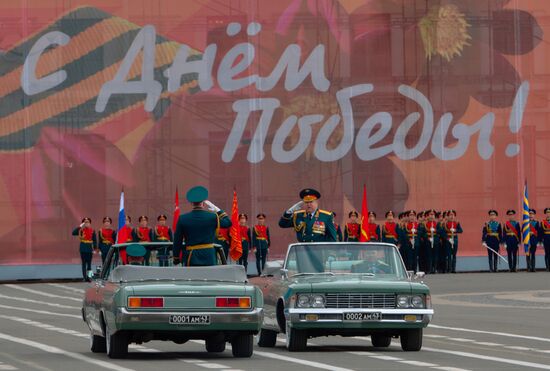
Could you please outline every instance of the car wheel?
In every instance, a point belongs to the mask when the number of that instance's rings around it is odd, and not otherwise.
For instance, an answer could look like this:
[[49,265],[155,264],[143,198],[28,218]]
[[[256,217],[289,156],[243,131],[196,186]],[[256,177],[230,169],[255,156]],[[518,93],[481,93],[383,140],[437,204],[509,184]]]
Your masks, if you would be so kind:
[[286,346],[288,350],[292,352],[303,351],[307,348],[307,335],[306,331],[302,330],[295,329],[290,327],[289,322],[290,321],[286,321],[286,329],[285,333],[286,337]]
[[225,340],[221,341],[220,341],[216,339],[206,339],[205,344],[207,352],[212,353],[220,353],[225,351],[226,345],[226,344]]
[[95,335],[92,333],[90,333],[90,347],[92,352],[97,353],[105,353],[106,351],[106,342],[105,338],[101,336]]
[[258,346],[263,347],[275,347],[277,339],[277,332],[272,330],[261,329],[259,334],[258,345]]
[[409,329],[402,332],[400,336],[401,346],[404,351],[419,351],[422,346],[422,339],[423,329]]
[[108,357],[113,359],[120,358],[126,358],[128,351],[128,339],[125,333],[121,331],[111,335],[107,324],[105,329],[106,335],[106,349]]
[[380,334],[375,334],[371,335],[371,341],[373,346],[375,347],[379,347],[383,348],[388,347],[391,343],[391,336],[384,335]]
[[234,357],[243,358],[248,358],[252,356],[253,352],[253,335],[249,334],[244,335],[238,335],[234,337],[231,341],[232,349],[232,353]]

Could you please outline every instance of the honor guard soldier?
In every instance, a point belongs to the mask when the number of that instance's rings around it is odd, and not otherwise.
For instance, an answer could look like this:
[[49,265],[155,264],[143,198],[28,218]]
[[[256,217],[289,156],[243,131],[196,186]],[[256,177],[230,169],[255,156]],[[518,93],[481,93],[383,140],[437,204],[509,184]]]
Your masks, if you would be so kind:
[[418,265],[418,251],[419,247],[418,228],[418,223],[416,220],[416,214],[414,210],[412,210],[406,213],[408,220],[405,225],[401,237],[401,243],[403,254],[405,258],[405,264],[408,270],[416,272]]
[[190,188],[186,195],[187,200],[192,204],[192,211],[184,214],[179,217],[174,237],[173,248],[173,261],[175,266],[180,263],[180,252],[184,239],[185,241],[185,249],[183,253],[183,261],[186,266],[211,266],[217,264],[216,251],[214,247],[214,242],[216,239],[216,231],[220,228],[227,228],[231,227],[231,221],[228,217],[225,212],[207,200],[208,196],[208,190],[201,186]]
[[542,243],[544,247],[545,255],[545,263],[546,271],[550,271],[550,208],[544,208],[544,212],[546,219],[540,222],[539,239]]
[[116,231],[111,227],[112,223],[112,219],[107,216],[103,218],[103,227],[99,229],[98,234],[98,246],[101,254],[102,264],[104,264],[105,259],[111,247],[116,241]]
[[279,221],[280,228],[294,228],[298,242],[335,242],[337,239],[336,232],[333,220],[332,212],[318,209],[318,200],[321,196],[319,192],[313,189],[303,189],[299,195],[302,200],[284,212]]
[[173,238],[173,234],[171,228],[166,225],[167,215],[162,214],[157,217],[157,224],[154,228],[152,234],[153,242],[167,242],[167,245],[164,247],[158,248],[157,252],[157,256],[159,261],[159,266],[168,266],[169,264],[170,253],[172,245]]
[[445,214],[445,220],[441,226],[441,234],[440,232],[441,240],[444,244],[443,249],[447,258],[447,265],[446,270],[447,272],[456,273],[456,263],[458,248],[459,247],[458,234],[464,233],[460,223],[456,219],[456,210],[448,210]]
[[369,237],[369,241],[371,242],[375,242],[380,241],[380,227],[375,223],[376,219],[376,213],[372,211],[368,212],[368,219],[367,230]]
[[335,222],[336,218],[336,214],[335,212],[331,213],[333,214],[334,225],[336,230],[337,240],[337,242],[342,242],[343,240],[343,236],[341,228],[339,224]]
[[357,221],[358,215],[357,211],[351,211],[348,215],[349,220],[346,224],[344,230],[344,242],[358,242],[359,240],[360,229],[360,225]]
[[255,251],[256,261],[256,267],[259,276],[264,268],[267,258],[269,248],[271,243],[270,238],[270,233],[269,229],[265,224],[266,215],[260,212],[257,216],[257,224],[253,228],[252,235],[253,247]]
[[248,262],[248,256],[250,249],[252,239],[251,238],[251,232],[247,224],[248,218],[247,214],[241,213],[239,216],[239,224],[240,232],[242,243],[242,253],[241,257],[238,262],[238,264],[243,265],[245,269],[245,272],[247,272]]
[[386,221],[384,223],[381,228],[381,241],[384,242],[393,244],[398,246],[398,226],[394,220],[394,211],[387,211],[385,214]]
[[529,247],[529,255],[526,257],[527,261],[527,270],[531,272],[536,272],[536,249],[540,242],[538,232],[540,228],[539,222],[535,219],[536,213],[536,209],[530,209],[529,212],[530,234]]
[[91,219],[87,217],[82,219],[82,222],[79,227],[75,228],[72,233],[73,236],[78,236],[80,241],[79,248],[80,255],[81,259],[82,275],[84,281],[90,281],[87,275],[87,271],[91,271],[91,265],[93,253],[97,248],[97,244],[96,235],[94,231],[91,227]]
[[225,256],[228,261],[229,259],[229,254],[231,239],[230,233],[229,232],[229,228],[219,228],[217,231],[216,243],[220,245],[221,246]]
[[[125,215],[125,225],[118,231],[117,238],[117,243],[127,243],[134,242],[134,236],[133,229],[131,225],[131,219],[130,215]],[[120,257],[121,261],[125,264],[127,263],[126,247],[122,247],[119,249]]]
[[503,240],[507,251],[508,261],[509,268],[510,272],[517,272],[517,264],[518,246],[521,239],[521,228],[519,224],[515,219],[516,210],[507,210],[506,214],[510,219],[504,223]]
[[437,222],[435,219],[435,210],[432,210],[425,211],[426,219],[422,224],[419,224],[419,236],[423,244],[424,261],[421,266],[425,271],[427,273],[435,273],[437,270],[437,264],[439,260],[439,254],[440,248],[439,244],[440,240],[437,228]]
[[489,268],[491,272],[498,272],[498,253],[499,249],[502,239],[502,227],[501,223],[497,221],[498,213],[496,210],[489,210],[488,213],[490,220],[487,222],[485,224],[482,231],[482,242],[483,246],[487,249],[489,264]]
[[[140,216],[138,219],[139,226],[133,229],[133,238],[135,242],[152,242],[152,229],[148,225],[148,216]],[[151,253],[149,249],[146,248],[145,261],[145,265],[149,266],[150,262],[150,257]]]

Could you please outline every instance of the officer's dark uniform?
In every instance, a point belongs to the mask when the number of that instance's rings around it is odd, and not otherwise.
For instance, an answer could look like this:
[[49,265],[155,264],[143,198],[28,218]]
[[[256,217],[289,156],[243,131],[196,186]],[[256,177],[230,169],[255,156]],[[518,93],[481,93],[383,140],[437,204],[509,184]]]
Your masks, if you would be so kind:
[[527,260],[527,267],[528,271],[532,272],[536,272],[536,251],[538,243],[540,242],[538,233],[540,229],[540,223],[534,219],[534,215],[536,215],[536,210],[530,208],[529,212],[530,216],[530,222],[529,220],[530,225],[529,254],[526,258]]
[[[252,234],[253,247],[255,248],[256,262],[256,267],[259,276],[264,268],[268,254],[268,250],[271,244],[269,228],[263,224],[258,224],[253,227]],[[265,214],[258,214],[257,217],[258,219],[262,218],[265,219]]]
[[[181,215],[178,220],[176,230],[174,235],[173,252],[175,265],[179,263],[179,254],[182,247],[182,243],[185,239],[185,249],[183,255],[183,264],[189,266],[209,266],[217,264],[216,253],[214,246],[216,238],[216,230],[219,228],[227,228],[231,227],[231,221],[223,210],[216,212],[211,211],[200,208],[194,208],[191,212]],[[200,203],[208,198],[208,192],[206,188],[200,186],[191,188],[186,195],[188,201],[194,203]]]
[[343,240],[343,234],[340,225],[336,223],[336,213],[333,212],[333,216],[334,224],[336,231],[337,238],[337,242],[342,242]]
[[[482,241],[491,249],[487,249],[489,265],[490,272],[497,272],[498,268],[498,255],[494,252],[498,253],[501,241],[502,241],[502,227],[501,223],[495,220],[492,220],[485,223],[482,232]],[[495,210],[489,210],[488,215],[494,214],[498,217],[498,212]]]
[[[503,228],[503,239],[506,244],[506,248],[507,252],[509,268],[510,272],[517,272],[517,263],[518,247],[521,240],[521,228],[518,222],[514,220],[509,220],[504,223]],[[506,214],[511,216],[516,214],[515,210],[508,210]]]
[[[166,225],[156,225],[152,230],[152,242],[165,242],[167,243],[166,247],[162,247],[157,249],[157,255],[159,263],[159,266],[169,266],[169,259],[170,251],[172,248],[173,235],[172,231],[170,227]],[[167,217],[164,215],[159,215],[157,218],[157,222],[162,220],[166,221]]]
[[[334,224],[332,212],[318,209],[308,215],[305,210],[296,211],[292,214],[285,211],[279,221],[280,228],[294,228],[298,242],[333,242],[337,241],[336,230]],[[312,189],[305,189],[300,192],[300,196],[304,202],[310,202],[320,198],[320,193]]]
[[544,212],[547,218],[539,223],[539,239],[543,244],[545,252],[545,262],[546,270],[550,272],[550,208],[544,208]]
[[[102,264],[103,264],[108,253],[111,247],[116,241],[116,235],[117,235],[115,230],[111,228],[100,228],[97,233],[98,246],[101,253]],[[104,222],[105,221],[108,217],[104,218]]]
[[[72,231],[72,236],[78,236],[80,241],[79,248],[81,259],[82,276],[84,281],[89,281],[89,278],[87,276],[87,271],[91,270],[91,264],[93,255],[93,251],[97,248],[97,243],[96,234],[91,227],[81,227],[79,226]],[[83,224],[86,220],[91,224],[91,219],[85,217],[82,221]]]
[[227,260],[229,257],[230,243],[231,239],[229,231],[229,228],[219,228],[217,232],[216,243],[220,245],[221,246],[223,251],[226,258]]

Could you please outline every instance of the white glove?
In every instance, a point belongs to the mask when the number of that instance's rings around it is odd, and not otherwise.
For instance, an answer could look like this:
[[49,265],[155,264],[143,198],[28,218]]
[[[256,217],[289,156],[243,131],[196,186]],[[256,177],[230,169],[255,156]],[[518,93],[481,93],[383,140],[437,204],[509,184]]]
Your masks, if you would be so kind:
[[540,242],[536,245],[539,247],[543,247],[543,243]]
[[208,200],[206,200],[203,202],[207,205],[208,209],[213,210],[211,211],[217,212],[221,209]]
[[302,207],[303,202],[301,201],[299,201],[299,202],[290,207],[286,212],[290,214],[294,213],[296,211],[301,209]]
[[80,228],[83,228],[85,224],[86,223],[81,223],[80,226]]
[[455,231],[456,233],[456,229],[454,228],[450,228],[450,231],[454,233]]
[[482,244],[483,247],[488,248],[488,246],[484,241]]

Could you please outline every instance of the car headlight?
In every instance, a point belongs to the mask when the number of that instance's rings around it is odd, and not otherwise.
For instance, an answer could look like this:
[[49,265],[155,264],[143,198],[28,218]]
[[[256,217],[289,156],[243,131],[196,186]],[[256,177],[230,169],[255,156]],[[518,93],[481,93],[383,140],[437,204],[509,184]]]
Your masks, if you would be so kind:
[[424,301],[423,296],[415,295],[411,297],[411,303],[414,308],[424,308]]
[[407,308],[409,307],[410,297],[407,295],[401,295],[397,296],[397,307],[400,308]]
[[311,301],[311,306],[314,308],[324,308],[325,304],[325,299],[323,295],[313,295]]
[[304,308],[309,308],[311,305],[311,299],[309,295],[299,295],[297,301],[297,307]]

